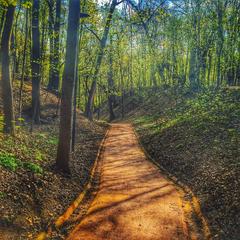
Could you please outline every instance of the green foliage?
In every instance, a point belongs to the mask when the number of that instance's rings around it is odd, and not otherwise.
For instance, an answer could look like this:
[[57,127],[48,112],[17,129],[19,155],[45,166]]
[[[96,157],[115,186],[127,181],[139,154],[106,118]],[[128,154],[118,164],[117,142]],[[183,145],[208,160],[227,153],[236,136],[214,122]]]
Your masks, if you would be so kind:
[[58,139],[59,138],[53,137],[48,140],[48,144],[55,145],[59,144],[58,143]]
[[25,120],[24,118],[19,118],[17,119],[18,121],[23,123]]
[[38,136],[42,138],[46,138],[46,134],[42,133],[38,133]]
[[43,160],[43,156],[41,152],[38,150],[36,150],[35,154],[35,158],[36,160],[41,161]]
[[14,7],[17,3],[17,1],[16,0],[0,0],[0,4],[7,7],[8,6],[13,5]]
[[18,168],[20,164],[18,163],[20,163],[13,154],[5,153],[0,153],[0,165],[12,171],[14,171]]
[[23,0],[22,6],[25,8],[31,8],[32,6],[32,1],[26,0],[24,2]]
[[3,199],[5,197],[5,193],[0,191],[0,199]]
[[23,168],[24,169],[29,170],[34,173],[41,174],[43,173],[43,169],[37,164],[29,162],[23,162],[17,159],[13,154],[9,153],[0,153],[0,165],[6,168],[11,171],[15,171],[19,168]]
[[25,162],[24,164],[23,162],[23,166],[24,168],[29,170],[34,173],[42,174],[43,172],[42,166],[41,168],[38,164]]

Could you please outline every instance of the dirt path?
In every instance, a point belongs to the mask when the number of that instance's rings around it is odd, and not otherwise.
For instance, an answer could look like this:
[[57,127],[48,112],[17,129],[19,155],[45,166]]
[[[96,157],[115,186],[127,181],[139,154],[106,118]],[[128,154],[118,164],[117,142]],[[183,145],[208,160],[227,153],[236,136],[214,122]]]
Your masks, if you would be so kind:
[[137,139],[130,124],[113,124],[105,141],[104,150],[102,157],[102,167],[100,188],[85,217],[73,230],[67,238],[69,240],[123,240],[173,240],[190,239],[182,207],[181,195],[177,190],[173,183],[165,179],[156,166],[146,159],[144,154],[138,144]]

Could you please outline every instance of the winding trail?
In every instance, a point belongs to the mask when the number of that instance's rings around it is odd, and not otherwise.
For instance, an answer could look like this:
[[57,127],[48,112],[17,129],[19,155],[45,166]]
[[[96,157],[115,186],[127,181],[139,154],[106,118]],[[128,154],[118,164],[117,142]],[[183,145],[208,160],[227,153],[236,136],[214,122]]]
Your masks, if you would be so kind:
[[105,141],[102,159],[101,181],[99,190],[86,215],[83,219],[73,230],[67,238],[67,240],[156,240],[173,240],[190,239],[187,225],[184,218],[183,203],[181,199],[181,194],[175,185],[164,177],[156,166],[147,159],[140,147],[131,125],[127,124],[113,124]]

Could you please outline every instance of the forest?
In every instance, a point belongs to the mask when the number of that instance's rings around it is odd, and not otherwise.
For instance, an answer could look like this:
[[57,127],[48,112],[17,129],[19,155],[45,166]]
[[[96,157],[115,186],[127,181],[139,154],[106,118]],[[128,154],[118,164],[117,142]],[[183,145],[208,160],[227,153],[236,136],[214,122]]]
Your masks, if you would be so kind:
[[0,239],[7,240],[34,239],[38,240],[51,239],[128,240],[200,239],[240,240],[240,56],[240,0],[34,0],[0,0]]

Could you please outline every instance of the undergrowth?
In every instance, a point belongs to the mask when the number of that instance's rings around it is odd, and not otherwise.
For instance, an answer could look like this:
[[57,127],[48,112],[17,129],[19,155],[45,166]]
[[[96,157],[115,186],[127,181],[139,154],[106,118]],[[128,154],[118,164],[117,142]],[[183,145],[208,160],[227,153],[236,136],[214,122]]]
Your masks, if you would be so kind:
[[19,168],[21,168],[32,171],[33,173],[37,173],[41,174],[43,173],[43,169],[38,164],[29,162],[23,162],[17,159],[13,154],[9,153],[1,153],[0,151],[0,165],[12,171],[16,171]]
[[20,120],[21,124],[16,128],[16,132],[15,136],[4,135],[2,131],[3,123],[3,116],[0,116],[0,166],[1,166],[10,171],[17,171],[21,169],[24,170],[39,174],[43,174],[44,172],[43,167],[46,163],[49,157],[55,150],[58,141],[56,136],[52,135],[51,131],[42,133],[35,132],[30,134],[29,129],[21,125],[24,123],[24,119]]

